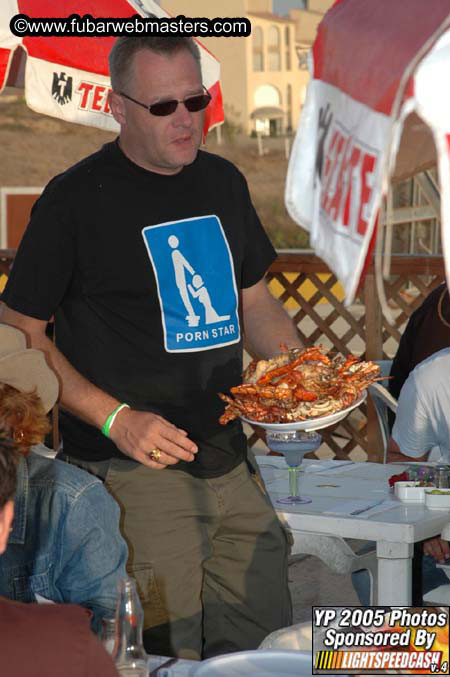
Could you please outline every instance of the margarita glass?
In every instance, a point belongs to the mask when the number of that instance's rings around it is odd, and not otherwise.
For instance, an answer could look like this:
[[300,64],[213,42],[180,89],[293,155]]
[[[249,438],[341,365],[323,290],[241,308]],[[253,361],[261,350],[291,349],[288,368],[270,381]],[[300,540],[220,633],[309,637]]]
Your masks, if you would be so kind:
[[284,504],[301,504],[310,503],[312,499],[299,496],[299,472],[302,461],[305,454],[317,450],[321,443],[321,436],[316,432],[308,432],[296,430],[286,431],[281,432],[279,431],[266,431],[266,440],[269,447],[272,451],[284,454],[286,462],[289,467],[289,496],[284,497],[277,499],[277,503]]

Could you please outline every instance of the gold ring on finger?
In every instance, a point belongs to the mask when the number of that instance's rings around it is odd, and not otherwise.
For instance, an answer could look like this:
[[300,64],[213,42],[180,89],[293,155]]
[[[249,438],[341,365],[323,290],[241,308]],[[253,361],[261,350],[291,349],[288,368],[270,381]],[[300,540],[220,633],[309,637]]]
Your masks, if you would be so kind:
[[161,455],[162,451],[158,448],[153,448],[148,454],[151,460],[156,461],[154,462],[159,462]]

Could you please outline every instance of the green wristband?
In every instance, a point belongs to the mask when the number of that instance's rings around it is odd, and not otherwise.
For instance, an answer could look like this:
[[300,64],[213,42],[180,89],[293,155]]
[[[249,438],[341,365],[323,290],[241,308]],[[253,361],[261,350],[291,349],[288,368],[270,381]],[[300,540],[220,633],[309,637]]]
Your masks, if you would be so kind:
[[108,438],[110,438],[110,430],[113,423],[118,413],[124,408],[130,408],[128,404],[122,403],[116,407],[113,411],[107,418],[100,431]]

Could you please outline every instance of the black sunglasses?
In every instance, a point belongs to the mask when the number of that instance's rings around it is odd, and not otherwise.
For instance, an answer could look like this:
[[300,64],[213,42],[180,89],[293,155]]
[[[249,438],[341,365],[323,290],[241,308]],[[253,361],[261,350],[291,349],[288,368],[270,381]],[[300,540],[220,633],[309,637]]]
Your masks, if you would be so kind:
[[206,108],[211,100],[211,96],[205,87],[203,86],[206,93],[190,97],[182,101],[175,100],[175,99],[159,102],[149,105],[143,103],[120,91],[120,95],[129,100],[147,109],[152,115],[159,116],[167,116],[174,113],[180,103],[184,104],[184,105],[189,112],[197,112]]

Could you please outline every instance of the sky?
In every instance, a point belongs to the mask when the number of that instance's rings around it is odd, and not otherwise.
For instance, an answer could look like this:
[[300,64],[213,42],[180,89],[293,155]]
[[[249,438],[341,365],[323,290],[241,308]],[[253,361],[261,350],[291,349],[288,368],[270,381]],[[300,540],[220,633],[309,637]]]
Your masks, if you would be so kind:
[[303,8],[305,3],[301,0],[273,0],[273,11],[277,14],[284,15],[288,13],[289,9],[296,8]]

